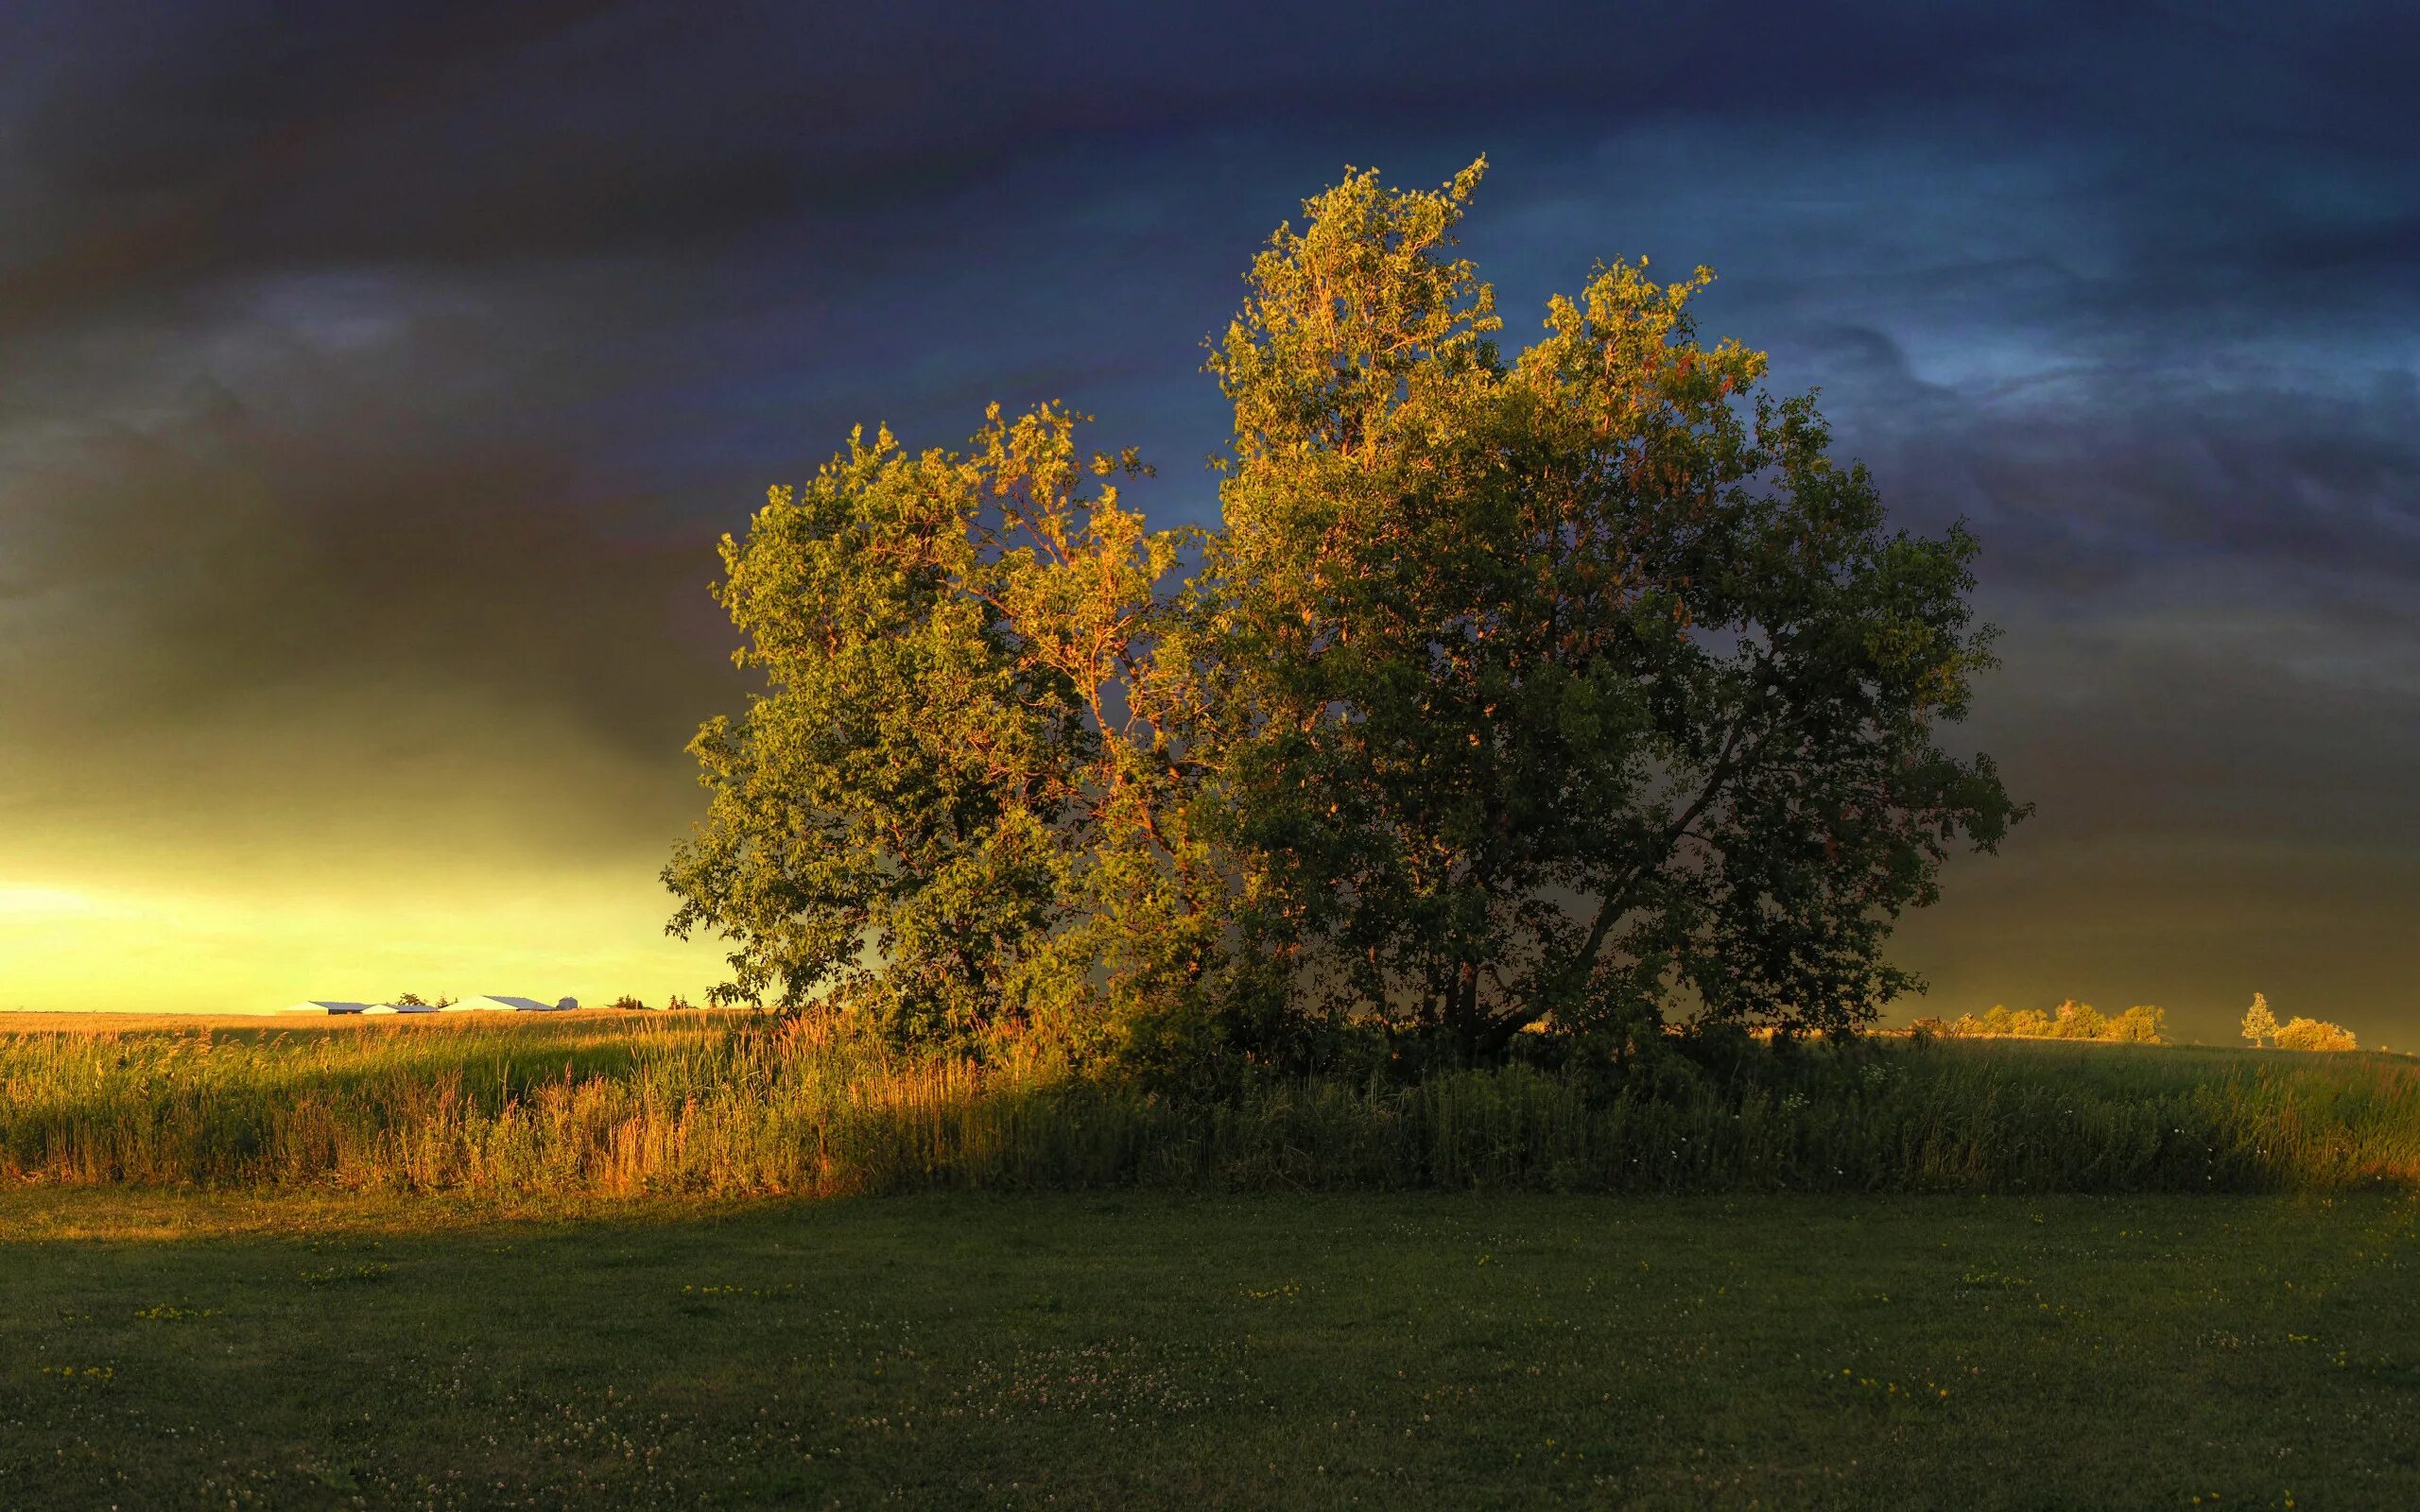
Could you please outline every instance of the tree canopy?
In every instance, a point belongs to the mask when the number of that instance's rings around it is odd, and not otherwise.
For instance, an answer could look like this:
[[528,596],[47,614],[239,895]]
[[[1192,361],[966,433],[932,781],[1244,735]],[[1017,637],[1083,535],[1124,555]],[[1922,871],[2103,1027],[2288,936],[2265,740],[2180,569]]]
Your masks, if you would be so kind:
[[1363,171],[1311,199],[1254,260],[1245,301],[1206,364],[1235,410],[1214,531],[1150,531],[1119,487],[1148,471],[1132,453],[1087,454],[1063,405],[988,421],[967,451],[912,453],[861,432],[805,487],[774,489],[742,541],[725,537],[719,597],[766,691],[693,742],[711,806],[666,870],[680,932],[715,929],[734,943],[725,999],[796,1005],[829,994],[916,1037],[1044,1032],[1093,1053],[1166,1047],[1295,1055],[1319,1024],[1374,1022],[1484,1056],[1528,1026],[1622,1045],[1678,1018],[1809,1030],[1855,1027],[1915,982],[1882,954],[1897,916],[1936,897],[1939,866],[1961,842],[1990,850],[2021,815],[1988,761],[1940,746],[1992,657],[1969,607],[1975,540],[1892,531],[1867,472],[1835,463],[1813,398],[1770,394],[1761,352],[1700,341],[1688,306],[1713,275],[1657,284],[1642,264],[1602,264],[1578,295],[1550,301],[1541,340],[1507,358],[1493,293],[1454,242],[1484,162],[1433,192],[1392,191]]

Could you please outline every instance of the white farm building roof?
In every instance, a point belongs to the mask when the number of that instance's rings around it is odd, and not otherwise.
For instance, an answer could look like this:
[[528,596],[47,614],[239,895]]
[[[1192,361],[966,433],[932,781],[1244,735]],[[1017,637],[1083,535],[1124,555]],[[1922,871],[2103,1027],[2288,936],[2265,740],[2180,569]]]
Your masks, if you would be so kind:
[[324,1015],[360,1014],[370,1011],[372,1005],[360,1002],[327,1000],[311,1000],[291,1005],[281,1011],[288,1013]]
[[556,1005],[527,997],[502,995],[482,995],[467,998],[452,1006],[457,1010],[523,1011],[553,1011]]

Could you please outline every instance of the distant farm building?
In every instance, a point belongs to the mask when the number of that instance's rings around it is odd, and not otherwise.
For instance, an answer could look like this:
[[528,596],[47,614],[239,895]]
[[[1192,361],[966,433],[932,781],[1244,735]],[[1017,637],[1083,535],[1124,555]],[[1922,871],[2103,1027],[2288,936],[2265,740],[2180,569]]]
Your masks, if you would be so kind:
[[285,1013],[316,1015],[365,1015],[413,1014],[462,1011],[547,1012],[578,1008],[577,999],[566,998],[551,1003],[528,997],[507,995],[480,995],[451,1004],[371,1004],[352,1001],[314,1000],[294,1004],[279,1011]]

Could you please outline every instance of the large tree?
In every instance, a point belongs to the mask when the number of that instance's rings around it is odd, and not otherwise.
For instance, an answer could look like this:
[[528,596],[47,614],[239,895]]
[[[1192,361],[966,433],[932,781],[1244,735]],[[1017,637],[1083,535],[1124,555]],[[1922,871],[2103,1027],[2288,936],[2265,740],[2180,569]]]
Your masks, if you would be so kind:
[[1658,285],[1638,266],[1602,266],[1579,297],[1550,302],[1543,339],[1506,361],[1491,288],[1450,249],[1483,163],[1436,193],[1392,193],[1364,172],[1307,203],[1305,230],[1282,229],[1253,266],[1250,297],[1211,360],[1237,421],[1210,567],[1223,663],[1234,671],[1233,836],[1251,876],[1249,924],[1330,1002],[1440,1028],[1482,1052],[1530,1022],[1648,1026],[1677,1006],[1719,1018],[1806,1027],[1850,1026],[1913,982],[1881,957],[1896,915],[1933,899],[1938,864],[1961,837],[1990,848],[2017,814],[1986,758],[1954,758],[1933,736],[1966,712],[1970,679],[1991,662],[1968,607],[1975,541],[1961,528],[1935,540],[1891,532],[1866,471],[1835,465],[1812,398],[1771,398],[1761,352],[1698,342],[1687,306],[1712,275]]
[[1881,955],[1895,917],[1933,899],[1939,864],[1961,840],[1989,849],[2019,815],[1984,757],[1956,758],[1935,741],[1991,659],[1970,613],[1972,538],[1893,533],[1864,470],[1835,465],[1812,399],[1769,396],[1761,353],[1697,341],[1687,306],[1711,275],[1663,285],[1618,263],[1548,307],[1544,338],[1507,360],[1491,291],[1452,245],[1482,164],[1435,193],[1395,193],[1361,172],[1312,200],[1254,262],[1248,300],[1208,364],[1236,410],[1219,529],[1200,539],[1190,579],[1173,582],[1187,538],[1149,532],[1103,479],[1138,469],[1131,455],[1081,463],[1063,409],[991,422],[964,455],[856,440],[804,490],[777,490],[742,544],[725,539],[722,596],[769,689],[740,723],[712,722],[694,744],[712,799],[708,819],[666,874],[683,902],[674,928],[713,927],[735,938],[733,995],[792,1002],[838,987],[915,1032],[1049,1022],[1086,1035],[1170,1021],[1265,1045],[1270,1022],[1354,1015],[1426,1029],[1483,1055],[1529,1024],[1632,1039],[1678,1014],[1794,1027],[1850,1027],[1912,983]]

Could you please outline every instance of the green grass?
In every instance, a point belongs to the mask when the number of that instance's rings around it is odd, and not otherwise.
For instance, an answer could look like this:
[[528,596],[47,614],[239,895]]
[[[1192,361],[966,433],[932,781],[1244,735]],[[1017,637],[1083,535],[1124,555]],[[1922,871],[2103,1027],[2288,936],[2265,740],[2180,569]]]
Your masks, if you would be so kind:
[[205,1196],[44,1189],[0,1196],[0,1505],[14,1507],[963,1506],[2392,1507],[2420,1503],[2420,1210],[2409,1197],[1608,1197],[1447,1194],[947,1194],[716,1210],[590,1208],[579,1221],[515,1222],[430,1198]]
[[2405,1057],[2048,1043],[1870,1044],[1613,1090],[1520,1066],[1417,1083],[1264,1080],[1225,1100],[1174,1100],[1019,1066],[901,1057],[818,1026],[685,1016],[0,1033],[0,1506],[1406,1505],[2146,1507],[2420,1505],[2420,1065]]
[[706,1016],[614,1017],[93,1034],[0,1031],[0,1177],[53,1184],[299,1191],[518,1193],[563,1197],[832,1195],[949,1189],[1392,1190],[1425,1188],[1604,1192],[2318,1192],[2420,1188],[2420,1063],[2404,1057],[2045,1043],[1870,1044],[1781,1061],[1760,1051],[1736,1074],[1613,1091],[1523,1067],[1438,1074],[1422,1082],[1263,1080],[1222,1101],[1171,1100],[1120,1085],[1065,1081],[1033,1067],[898,1056],[809,1022],[756,1025]]

